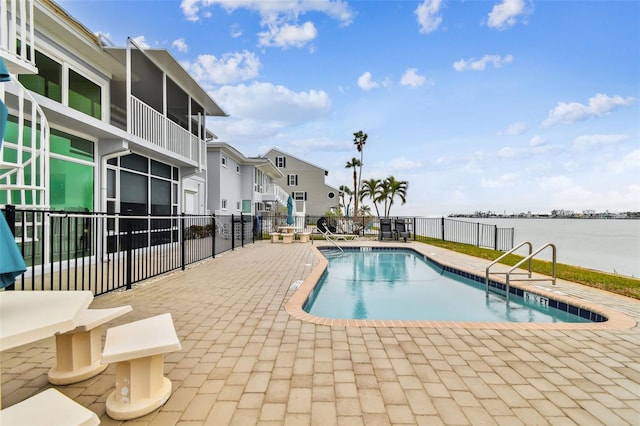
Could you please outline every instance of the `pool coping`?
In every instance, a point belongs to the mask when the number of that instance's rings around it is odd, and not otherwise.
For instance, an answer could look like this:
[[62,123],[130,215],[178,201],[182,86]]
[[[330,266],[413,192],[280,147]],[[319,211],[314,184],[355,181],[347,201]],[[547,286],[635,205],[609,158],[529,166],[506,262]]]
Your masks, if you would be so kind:
[[[367,320],[323,318],[304,312],[303,307],[328,265],[328,260],[323,256],[318,247],[329,247],[325,245],[312,246],[312,251],[318,262],[301,284],[285,304],[285,310],[291,316],[302,321],[322,325],[342,327],[372,327],[445,328],[520,330],[596,330],[629,329],[635,327],[637,323],[632,317],[608,307],[590,301],[548,291],[538,286],[527,285],[517,282],[510,283],[510,287],[516,288],[561,302],[605,316],[608,320],[601,322],[566,323],[490,322],[446,321],[414,320]],[[460,265],[456,265],[440,258],[436,260],[427,252],[428,246],[424,244],[394,244],[385,243],[384,245],[360,244],[349,244],[348,247],[383,247],[413,250],[441,265],[474,275],[479,273]],[[492,281],[506,283],[499,278],[492,277]]]

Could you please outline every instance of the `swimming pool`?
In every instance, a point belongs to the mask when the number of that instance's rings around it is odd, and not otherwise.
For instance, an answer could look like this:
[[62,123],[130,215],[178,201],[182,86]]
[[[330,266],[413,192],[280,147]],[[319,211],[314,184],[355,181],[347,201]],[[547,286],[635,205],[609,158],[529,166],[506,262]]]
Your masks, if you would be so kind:
[[[319,317],[345,319],[489,322],[568,323],[601,322],[607,320],[604,316],[591,311],[512,287],[508,303],[503,296],[492,291],[487,295],[485,291],[484,279],[437,263],[411,249],[393,249],[373,247],[344,248],[344,254],[329,257],[328,267],[302,307],[305,312]],[[501,284],[492,281],[492,286],[499,290]]]

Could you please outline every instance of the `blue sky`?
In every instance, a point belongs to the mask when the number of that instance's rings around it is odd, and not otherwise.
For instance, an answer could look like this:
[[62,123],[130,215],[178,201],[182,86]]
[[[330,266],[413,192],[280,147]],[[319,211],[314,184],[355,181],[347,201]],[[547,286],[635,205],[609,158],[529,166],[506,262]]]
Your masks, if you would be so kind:
[[515,0],[473,1],[407,1],[251,0],[116,1],[59,0],[58,4],[92,31],[106,35],[115,45],[124,46],[128,35],[144,46],[167,48],[200,83],[230,117],[210,119],[209,129],[248,156],[260,155],[274,146],[328,170],[327,184],[352,186],[352,173],[344,166],[356,153],[352,133],[361,129],[369,135],[364,151],[363,179],[392,176],[409,182],[406,205],[395,204],[391,214],[428,216],[479,211],[543,213],[558,210],[640,211],[640,1],[537,1]]

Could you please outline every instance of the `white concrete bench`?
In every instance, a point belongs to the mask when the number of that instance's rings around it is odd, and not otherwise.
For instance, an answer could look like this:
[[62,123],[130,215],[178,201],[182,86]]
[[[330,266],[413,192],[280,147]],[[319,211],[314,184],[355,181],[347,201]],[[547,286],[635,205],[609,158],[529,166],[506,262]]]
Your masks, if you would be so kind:
[[130,305],[107,309],[89,309],[83,312],[75,329],[68,332],[56,335],[56,364],[48,373],[49,382],[56,385],[67,385],[86,380],[102,372],[108,366],[101,363],[102,338],[102,325],[133,310]]
[[100,420],[96,414],[74,401],[55,389],[50,388],[25,400],[11,406],[5,409],[0,410],[0,425],[13,426],[19,425],[58,426],[62,425],[69,426],[77,425],[80,426],[94,426],[100,424]]
[[270,233],[271,241],[273,243],[275,243],[279,241],[280,233]]
[[309,241],[310,236],[311,232],[299,232],[298,234],[300,241],[300,242],[305,243]]
[[167,313],[107,329],[105,345],[102,355],[102,363],[116,363],[116,389],[106,398],[106,413],[115,420],[128,420],[145,415],[162,406],[168,399],[171,393],[172,386],[170,380],[164,376],[164,354],[175,351],[181,350],[181,345],[176,333],[171,315]]
[[284,244],[288,244],[292,243],[295,236],[296,235],[292,232],[290,233],[281,233],[282,240]]

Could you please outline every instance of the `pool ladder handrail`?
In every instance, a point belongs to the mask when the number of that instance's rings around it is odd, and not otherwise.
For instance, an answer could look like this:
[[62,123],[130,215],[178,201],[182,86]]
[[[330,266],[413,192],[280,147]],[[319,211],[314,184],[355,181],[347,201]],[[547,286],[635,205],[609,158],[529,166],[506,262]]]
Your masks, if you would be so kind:
[[[548,281],[550,278],[532,278],[532,259],[546,248],[551,247],[552,251],[552,273],[551,282],[554,287],[556,284],[556,246],[551,243],[546,243],[534,252],[532,252],[532,243],[528,241],[524,241],[509,251],[503,254],[486,267],[485,282],[486,293],[488,297],[489,288],[490,268],[508,255],[511,254],[524,245],[528,245],[529,249],[529,254],[513,266],[506,272],[493,272],[493,274],[503,274],[507,277],[505,278],[506,290],[506,298],[509,299],[510,289],[510,280],[512,275],[527,275],[527,277],[518,279],[518,281]],[[524,262],[528,262],[528,272],[515,272],[515,270],[519,268]]]
[[332,239],[330,238],[328,234],[322,233],[327,241],[331,242],[341,253],[342,254],[344,254],[344,252],[342,248]]

